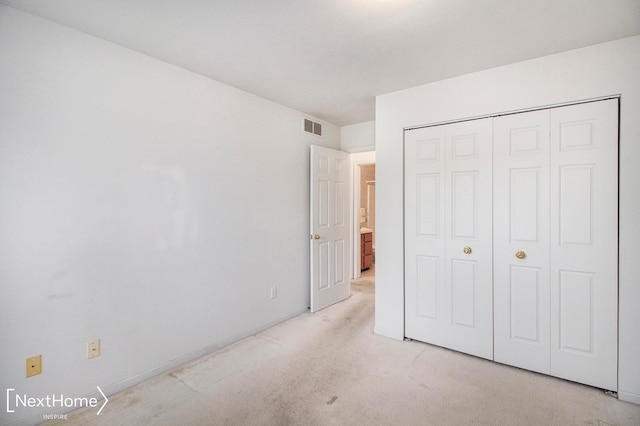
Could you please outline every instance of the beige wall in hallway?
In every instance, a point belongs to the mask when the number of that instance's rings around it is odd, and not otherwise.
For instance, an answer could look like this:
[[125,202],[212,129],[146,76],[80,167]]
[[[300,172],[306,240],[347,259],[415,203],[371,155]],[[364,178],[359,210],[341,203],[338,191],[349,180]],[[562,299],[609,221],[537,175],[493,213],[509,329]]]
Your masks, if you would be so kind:
[[367,220],[359,225],[362,227],[366,227],[375,230],[375,199],[371,208],[367,210],[368,200],[368,186],[367,182],[375,181],[375,164],[365,165],[361,166],[360,199],[360,207],[367,209],[365,215]]

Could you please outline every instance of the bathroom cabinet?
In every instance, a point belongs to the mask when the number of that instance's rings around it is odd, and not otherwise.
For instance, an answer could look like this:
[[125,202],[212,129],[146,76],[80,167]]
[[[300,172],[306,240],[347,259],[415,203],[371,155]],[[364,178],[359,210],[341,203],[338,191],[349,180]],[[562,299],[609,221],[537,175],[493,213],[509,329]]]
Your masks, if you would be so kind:
[[373,243],[372,236],[372,232],[365,232],[361,234],[361,270],[367,269],[371,267],[373,263],[373,249],[372,247]]

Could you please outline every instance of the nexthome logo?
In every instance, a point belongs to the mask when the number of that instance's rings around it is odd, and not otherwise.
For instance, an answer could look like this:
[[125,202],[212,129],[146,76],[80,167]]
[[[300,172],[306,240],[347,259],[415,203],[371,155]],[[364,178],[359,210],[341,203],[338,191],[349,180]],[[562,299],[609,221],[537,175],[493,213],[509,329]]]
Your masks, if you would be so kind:
[[[93,397],[92,398],[84,397],[68,397],[62,394],[58,395],[54,394],[41,397],[32,397],[25,394],[16,393],[14,388],[8,388],[6,392],[6,409],[8,413],[14,413],[16,409],[21,408],[53,408],[51,409],[68,408],[73,409],[98,406],[98,399]],[[99,386],[95,386],[105,400],[96,415],[100,415],[102,411],[108,402],[106,395],[102,391]]]

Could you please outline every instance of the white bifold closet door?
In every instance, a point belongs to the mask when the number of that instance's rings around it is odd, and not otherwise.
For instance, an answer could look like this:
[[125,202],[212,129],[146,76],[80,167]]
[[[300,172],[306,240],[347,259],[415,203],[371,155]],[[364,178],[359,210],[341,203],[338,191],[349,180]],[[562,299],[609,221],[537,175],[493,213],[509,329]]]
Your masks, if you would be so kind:
[[556,376],[606,389],[617,390],[618,272],[618,99],[551,109],[550,121],[551,133],[551,159],[550,164],[551,188],[550,195],[551,221],[550,278],[551,294],[551,374]]
[[491,118],[412,130],[405,133],[405,314],[405,336],[493,360],[492,259],[492,204],[491,145],[492,131]]
[[617,317],[618,167],[618,99],[614,99],[494,118],[494,260],[495,360],[504,363],[611,390],[617,390]]
[[550,373],[550,278],[549,268],[550,256],[549,234],[550,230],[549,189],[549,109],[494,118],[494,207],[493,212],[495,225],[494,232],[494,359],[499,362],[547,374]]
[[405,336],[515,366],[610,390],[617,390],[618,206],[618,99],[606,100],[405,131]]

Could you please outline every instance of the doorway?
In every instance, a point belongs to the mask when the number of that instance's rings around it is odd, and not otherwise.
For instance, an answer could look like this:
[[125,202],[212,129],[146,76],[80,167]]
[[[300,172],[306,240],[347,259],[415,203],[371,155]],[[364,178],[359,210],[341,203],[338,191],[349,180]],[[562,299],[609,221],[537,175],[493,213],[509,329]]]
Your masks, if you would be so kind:
[[373,268],[375,261],[375,237],[376,233],[375,228],[375,164],[367,164],[360,167],[361,176],[360,207],[360,223],[361,245],[361,271]]
[[353,221],[353,279],[359,279],[362,274],[373,275],[375,270],[375,151],[351,154],[353,169],[353,210],[354,214]]

